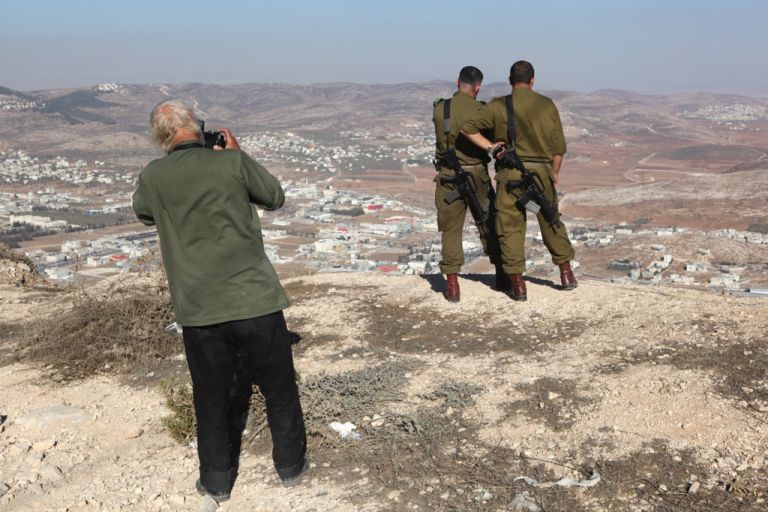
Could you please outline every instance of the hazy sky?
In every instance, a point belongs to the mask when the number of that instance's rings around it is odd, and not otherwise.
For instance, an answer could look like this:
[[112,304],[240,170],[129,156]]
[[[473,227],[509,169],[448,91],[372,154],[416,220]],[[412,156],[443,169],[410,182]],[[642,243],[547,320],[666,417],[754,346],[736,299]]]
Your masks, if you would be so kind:
[[523,58],[535,64],[538,88],[587,91],[608,88],[648,91],[768,89],[768,0],[557,0],[497,1],[355,0],[219,1],[133,0],[124,3],[105,0],[0,0],[0,85],[22,90],[89,85],[102,82],[137,83],[178,82],[240,83],[245,82],[287,82],[300,84],[339,81],[387,83],[441,79],[454,80],[461,66],[472,64],[483,70],[487,82],[505,81],[511,62]]

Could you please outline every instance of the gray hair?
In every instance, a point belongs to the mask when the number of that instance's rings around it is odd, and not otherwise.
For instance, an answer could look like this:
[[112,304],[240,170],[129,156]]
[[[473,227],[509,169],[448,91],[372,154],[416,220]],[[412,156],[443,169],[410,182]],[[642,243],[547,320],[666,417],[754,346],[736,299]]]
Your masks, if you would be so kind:
[[190,131],[200,134],[200,129],[199,122],[192,109],[179,100],[169,100],[160,103],[153,108],[150,117],[150,123],[155,141],[164,152],[169,153],[172,148],[172,142],[177,131],[182,130]]

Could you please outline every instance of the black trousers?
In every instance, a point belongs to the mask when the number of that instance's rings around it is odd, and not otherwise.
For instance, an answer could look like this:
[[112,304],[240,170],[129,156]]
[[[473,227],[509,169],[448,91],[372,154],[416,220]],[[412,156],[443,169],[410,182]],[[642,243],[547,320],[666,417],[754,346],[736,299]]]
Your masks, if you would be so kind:
[[238,466],[241,438],[252,390],[252,384],[257,384],[266,401],[267,419],[273,442],[273,460],[278,473],[282,478],[294,476],[303,467],[306,449],[306,435],[295,375],[290,338],[282,311],[264,316],[201,327],[183,327],[183,336],[187,360],[193,384],[193,398],[197,422],[197,436],[201,483],[211,492],[229,492]]

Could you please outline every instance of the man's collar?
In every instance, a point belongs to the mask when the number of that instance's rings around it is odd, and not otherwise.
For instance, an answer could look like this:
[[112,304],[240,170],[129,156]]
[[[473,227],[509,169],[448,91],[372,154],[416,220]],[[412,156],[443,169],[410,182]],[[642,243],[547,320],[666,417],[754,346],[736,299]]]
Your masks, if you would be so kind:
[[170,151],[169,154],[177,150],[183,149],[187,149],[195,147],[203,147],[203,145],[199,139],[191,139],[187,140],[183,140],[173,146]]
[[456,96],[460,94],[468,97],[474,100],[477,99],[471,95],[470,94],[460,90],[457,90],[454,94],[454,96]]

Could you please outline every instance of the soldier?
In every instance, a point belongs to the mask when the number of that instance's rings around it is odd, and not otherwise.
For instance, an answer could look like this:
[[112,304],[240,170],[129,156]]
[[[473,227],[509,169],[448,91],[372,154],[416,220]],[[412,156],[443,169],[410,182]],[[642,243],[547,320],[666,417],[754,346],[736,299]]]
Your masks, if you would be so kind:
[[[543,186],[545,196],[550,205],[557,207],[556,183],[566,149],[566,144],[558,110],[551,99],[533,91],[534,79],[534,68],[528,61],[518,61],[511,67],[509,79],[513,89],[511,96],[494,99],[481,109],[475,109],[473,117],[464,123],[462,134],[479,147],[494,153],[504,144],[516,150],[527,169],[536,175]],[[524,246],[526,223],[526,210],[515,205],[523,190],[514,186],[521,178],[521,170],[502,165],[497,170],[496,226],[501,246],[503,270],[508,274],[512,283],[510,295],[513,300],[524,302],[527,298],[526,286],[522,276],[525,269],[525,257]],[[570,263],[575,253],[562,222],[549,223],[541,212],[537,215],[544,243],[552,256],[553,262],[559,266],[562,289],[569,290],[576,288],[577,284]],[[491,128],[496,144],[491,143],[480,131]],[[508,112],[512,112],[512,123],[508,124]]]
[[[437,210],[438,229],[441,233],[442,249],[441,272],[446,275],[447,285],[444,295],[448,301],[456,302],[460,301],[460,289],[458,279],[458,273],[464,263],[464,253],[462,243],[462,235],[468,204],[461,198],[451,201],[446,199],[454,190],[454,185],[443,180],[456,174],[444,160],[447,151],[454,150],[462,169],[470,173],[478,201],[487,212],[490,181],[487,164],[490,159],[485,151],[477,147],[460,134],[461,127],[468,118],[478,115],[483,104],[476,99],[481,87],[483,74],[477,67],[467,66],[461,69],[457,82],[457,90],[449,100],[440,99],[435,102],[433,118],[436,137],[436,153],[435,166],[438,173],[436,177],[435,202]],[[497,286],[503,286],[498,279],[507,279],[498,265]],[[486,241],[481,234],[481,241],[487,253]]]

